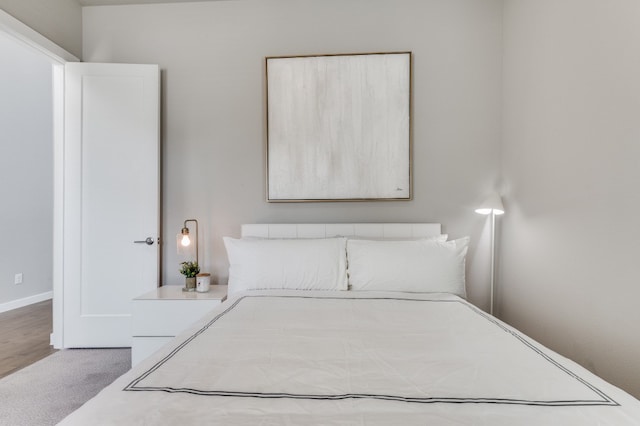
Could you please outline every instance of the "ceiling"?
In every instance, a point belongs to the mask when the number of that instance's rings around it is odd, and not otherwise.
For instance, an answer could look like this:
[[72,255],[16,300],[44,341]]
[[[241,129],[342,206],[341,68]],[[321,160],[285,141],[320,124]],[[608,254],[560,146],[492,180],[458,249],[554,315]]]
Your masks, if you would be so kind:
[[89,6],[112,5],[118,5],[141,4],[164,3],[180,3],[184,2],[205,1],[217,1],[215,0],[75,0],[82,6]]

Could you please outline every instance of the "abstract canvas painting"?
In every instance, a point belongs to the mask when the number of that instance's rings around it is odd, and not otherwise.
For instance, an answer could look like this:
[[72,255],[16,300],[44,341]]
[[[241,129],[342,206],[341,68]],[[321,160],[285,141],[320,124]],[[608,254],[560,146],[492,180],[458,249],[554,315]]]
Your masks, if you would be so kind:
[[280,57],[266,57],[267,89],[267,199],[272,202],[382,200],[410,200],[412,195],[410,123],[411,109],[411,52],[390,53]]

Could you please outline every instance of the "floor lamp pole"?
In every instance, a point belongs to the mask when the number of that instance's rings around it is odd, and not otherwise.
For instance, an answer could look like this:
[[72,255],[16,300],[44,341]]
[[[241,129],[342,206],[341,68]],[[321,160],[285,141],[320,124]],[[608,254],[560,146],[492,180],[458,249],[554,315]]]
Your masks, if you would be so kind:
[[490,278],[490,314],[493,315],[494,311],[494,301],[495,279],[495,235],[496,215],[501,215],[505,212],[500,195],[497,193],[492,193],[475,211],[476,213],[484,215],[491,215],[491,224],[490,249],[491,253]]
[[494,313],[494,297],[495,275],[495,212],[491,211],[491,257],[490,280],[490,314],[493,315]]

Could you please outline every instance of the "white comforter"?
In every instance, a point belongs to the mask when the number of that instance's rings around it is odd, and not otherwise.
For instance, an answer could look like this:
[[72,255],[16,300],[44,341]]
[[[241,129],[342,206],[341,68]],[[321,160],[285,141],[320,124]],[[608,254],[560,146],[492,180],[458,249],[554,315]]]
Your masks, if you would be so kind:
[[374,292],[335,292],[253,291],[233,297],[154,356],[137,366],[63,421],[62,425],[180,425],[199,424],[242,425],[295,425],[318,424],[363,425],[377,424],[394,425],[640,425],[640,402],[572,362],[547,349],[457,297],[443,294],[424,295]]

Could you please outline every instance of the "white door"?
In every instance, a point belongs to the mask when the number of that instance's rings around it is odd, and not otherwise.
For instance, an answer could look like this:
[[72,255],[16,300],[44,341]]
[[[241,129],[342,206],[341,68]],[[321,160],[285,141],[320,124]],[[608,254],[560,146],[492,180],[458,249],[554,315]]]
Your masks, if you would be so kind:
[[64,266],[62,347],[131,347],[131,299],[158,286],[159,256],[159,155],[159,69],[157,65],[66,63],[65,68],[64,218]]

